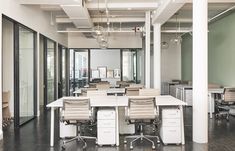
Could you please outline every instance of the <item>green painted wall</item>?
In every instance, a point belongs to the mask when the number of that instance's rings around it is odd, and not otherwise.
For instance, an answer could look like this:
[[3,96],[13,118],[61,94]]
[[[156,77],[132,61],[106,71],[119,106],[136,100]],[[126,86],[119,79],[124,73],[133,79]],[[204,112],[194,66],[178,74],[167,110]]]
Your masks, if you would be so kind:
[[[215,83],[220,84],[224,86],[235,86],[235,12],[209,25],[208,42],[208,79],[209,83]],[[190,34],[186,34],[183,38],[182,45],[182,80],[192,80],[192,37]]]

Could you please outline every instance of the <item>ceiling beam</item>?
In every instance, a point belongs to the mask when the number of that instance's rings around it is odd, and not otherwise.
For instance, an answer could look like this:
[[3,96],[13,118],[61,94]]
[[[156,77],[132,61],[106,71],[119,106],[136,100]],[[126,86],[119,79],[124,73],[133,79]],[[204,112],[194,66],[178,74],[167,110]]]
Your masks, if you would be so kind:
[[[235,3],[235,0],[208,0],[208,3]],[[192,3],[192,0],[186,0],[186,3]]]
[[159,7],[155,12],[153,15],[152,21],[153,25],[154,23],[158,23],[163,24],[168,20],[183,6],[187,0],[167,0],[163,1],[161,5]]
[[[123,22],[121,23],[131,22],[129,23],[140,22],[145,22],[145,18],[140,18],[142,17],[138,18],[128,18],[124,17],[126,18],[109,18],[109,22],[118,23]],[[56,20],[57,23],[71,23],[72,21],[67,17],[63,17],[63,18],[61,17],[57,17]],[[102,18],[93,18],[90,20],[94,23],[98,23],[97,22],[103,23],[107,22],[107,19],[105,18],[100,19]]]
[[[157,2],[139,3],[134,2],[132,3],[109,3],[107,4],[108,10],[153,10],[157,9],[159,5],[158,4]],[[98,10],[98,3],[86,3],[87,8],[90,10]],[[104,3],[100,3],[99,6],[100,9],[104,9],[106,8],[106,4]]]
[[19,0],[20,2],[20,4],[25,5],[82,5],[82,0],[76,0],[78,1],[72,0]]

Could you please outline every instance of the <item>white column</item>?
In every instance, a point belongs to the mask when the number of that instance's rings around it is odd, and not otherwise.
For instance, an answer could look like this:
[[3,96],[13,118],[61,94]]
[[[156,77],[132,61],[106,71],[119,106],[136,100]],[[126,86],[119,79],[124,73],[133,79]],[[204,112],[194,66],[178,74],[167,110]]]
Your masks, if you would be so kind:
[[40,81],[40,35],[37,31],[37,49],[36,47],[37,53],[37,116],[40,116],[40,82],[44,82],[42,81]]
[[161,24],[154,24],[154,57],[153,55],[154,63],[154,87],[155,89],[159,89],[161,93]]
[[150,88],[150,24],[151,26],[150,21],[150,11],[148,11],[146,12],[145,21],[145,34],[146,32],[145,39],[145,86],[146,88]]
[[193,0],[193,141],[197,143],[207,143],[208,141],[208,85],[208,17],[208,1],[206,0]]
[[0,7],[0,140],[3,139],[2,123],[2,16],[1,5]]

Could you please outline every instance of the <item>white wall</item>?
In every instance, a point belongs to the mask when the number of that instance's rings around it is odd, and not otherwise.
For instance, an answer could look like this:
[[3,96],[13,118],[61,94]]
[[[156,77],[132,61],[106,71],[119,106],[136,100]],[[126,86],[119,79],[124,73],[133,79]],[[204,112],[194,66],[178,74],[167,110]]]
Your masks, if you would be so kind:
[[3,70],[2,74],[3,78],[2,89],[4,92],[10,91],[10,96],[9,105],[11,116],[14,117],[14,77],[14,63],[13,59],[14,55],[14,46],[13,27],[13,23],[5,19],[3,19],[2,22],[2,32],[3,36],[2,43],[3,41],[2,48],[2,53],[3,57],[2,61],[3,65],[2,70]]
[[172,34],[162,34],[161,39],[162,37],[162,41],[164,41],[168,42],[169,46],[169,48],[167,49],[162,49],[161,52],[161,81],[163,82],[167,81],[171,81],[173,79],[181,79],[181,44],[177,44],[171,41],[171,39],[176,35]]
[[120,69],[120,49],[113,49],[105,50],[95,49],[91,49],[90,55],[91,65],[90,63],[91,69],[97,69],[98,66],[107,66],[107,69],[112,69],[110,70],[116,69]]
[[[120,49],[110,49],[106,50],[96,49],[91,49],[90,55],[91,65],[90,63],[91,69],[97,69],[97,67],[102,66],[106,66],[108,71],[109,70],[120,69]],[[104,79],[101,80],[105,81],[109,81],[111,85],[116,85],[116,81],[120,81],[120,79],[112,78],[108,78]]]
[[18,0],[1,0],[0,3],[1,7],[2,5],[2,10],[3,14],[15,20],[32,29],[46,36],[51,39],[60,43],[66,46],[67,46],[67,43],[68,39],[66,34],[57,33],[57,31],[56,26],[54,26],[50,25],[50,13],[48,12],[43,11],[37,6],[28,6],[20,5],[20,1]]
[[[140,35],[140,33],[110,33],[109,40],[109,48],[142,48],[142,39]],[[69,48],[99,48],[99,46],[95,38],[86,38],[83,34],[79,33],[69,33],[68,36],[68,44]]]

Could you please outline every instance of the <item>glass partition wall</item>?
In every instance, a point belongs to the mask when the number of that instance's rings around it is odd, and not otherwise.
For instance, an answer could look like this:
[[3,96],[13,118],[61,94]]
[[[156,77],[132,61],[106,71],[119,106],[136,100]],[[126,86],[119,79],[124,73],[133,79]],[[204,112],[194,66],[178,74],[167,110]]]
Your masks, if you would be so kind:
[[58,63],[59,67],[58,70],[59,68],[58,85],[58,98],[62,97],[63,96],[67,96],[67,82],[68,84],[67,79],[67,62],[68,58],[67,53],[67,48],[66,48],[61,45],[59,45],[58,48],[59,52],[58,50],[58,60],[59,58]]
[[130,81],[137,82],[137,51],[135,50],[127,49],[123,49],[122,52],[122,80],[125,81]]
[[15,75],[14,73],[15,85],[15,97],[14,95],[15,105],[15,127],[19,127],[21,125],[34,118],[36,114],[36,101],[37,103],[36,96],[36,89],[37,85],[36,80],[37,82],[36,73],[36,36],[35,32],[17,23],[14,25],[15,39],[15,48],[14,57],[15,65],[14,69]]
[[44,106],[46,110],[46,105],[51,102],[55,100],[56,98],[56,73],[56,55],[55,51],[56,47],[54,46],[56,46],[55,42],[45,37],[44,38]]
[[83,87],[88,84],[88,76],[89,72],[88,68],[89,60],[89,51],[85,49],[70,49],[70,76],[69,81],[70,95],[73,95],[73,92],[77,90],[79,88]]

